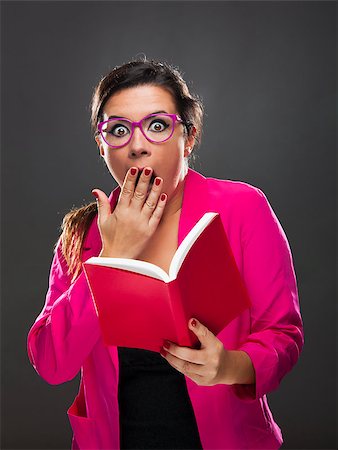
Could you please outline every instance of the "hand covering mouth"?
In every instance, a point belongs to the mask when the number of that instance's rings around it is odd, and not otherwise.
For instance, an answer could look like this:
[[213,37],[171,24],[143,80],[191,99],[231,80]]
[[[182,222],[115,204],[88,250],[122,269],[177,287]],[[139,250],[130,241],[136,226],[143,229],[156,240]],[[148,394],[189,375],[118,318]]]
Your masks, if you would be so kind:
[[[149,186],[151,187],[157,175],[156,175],[154,171],[153,171],[150,178]],[[136,186],[139,180],[142,173],[142,171],[139,171],[137,175],[136,181],[135,182],[135,186]]]

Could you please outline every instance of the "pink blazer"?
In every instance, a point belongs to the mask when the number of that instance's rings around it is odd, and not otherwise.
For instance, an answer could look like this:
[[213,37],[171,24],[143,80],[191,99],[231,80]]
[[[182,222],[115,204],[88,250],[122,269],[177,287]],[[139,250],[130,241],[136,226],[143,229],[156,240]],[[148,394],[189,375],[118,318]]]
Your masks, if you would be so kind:
[[[256,374],[256,383],[252,385],[231,385],[199,386],[189,378],[185,378],[196,419],[201,441],[204,449],[278,449],[283,442],[281,430],[275,421],[269,407],[266,394],[278,388],[282,379],[296,364],[304,343],[303,328],[292,256],[287,238],[264,193],[258,188],[244,182],[209,178],[189,168],[185,181],[183,201],[179,225],[178,245],[205,212],[212,211],[219,212],[239,269],[247,286],[252,302],[252,307],[230,323],[218,336],[227,350],[244,350],[251,358]],[[103,344],[97,317],[83,271],[72,285],[66,273],[67,268],[61,253],[59,242],[51,264],[49,284],[44,307],[29,331],[27,342],[27,348],[30,361],[37,373],[50,384],[60,384],[73,379],[81,369],[81,380],[78,394],[67,412],[73,431],[72,449],[119,449],[118,368],[118,355],[116,346],[107,347]],[[96,215],[85,238],[82,261],[99,254],[102,248]],[[120,191],[119,185],[109,196],[113,210],[117,202]]]

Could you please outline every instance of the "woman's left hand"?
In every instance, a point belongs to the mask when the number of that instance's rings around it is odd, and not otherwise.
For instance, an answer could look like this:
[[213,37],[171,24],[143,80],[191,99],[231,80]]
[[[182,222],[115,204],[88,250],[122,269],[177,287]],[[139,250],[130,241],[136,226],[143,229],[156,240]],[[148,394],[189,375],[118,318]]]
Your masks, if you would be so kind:
[[[232,370],[230,362],[230,352],[224,348],[223,344],[209,329],[196,319],[190,319],[188,326],[197,336],[201,344],[200,349],[192,349],[188,347],[180,346],[172,342],[168,342],[169,346],[164,345],[160,353],[169,363],[173,367],[185,375],[193,380],[196,384],[204,386],[212,386],[218,384],[232,384]],[[196,326],[191,326],[194,320],[196,321]]]

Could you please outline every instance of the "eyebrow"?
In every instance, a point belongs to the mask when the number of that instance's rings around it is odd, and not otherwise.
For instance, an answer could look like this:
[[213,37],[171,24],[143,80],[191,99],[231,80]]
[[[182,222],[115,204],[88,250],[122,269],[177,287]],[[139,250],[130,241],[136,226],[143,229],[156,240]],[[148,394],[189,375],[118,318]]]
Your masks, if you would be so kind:
[[[154,114],[163,113],[168,114],[168,112],[164,110],[159,110],[161,111],[157,111],[147,114],[145,117],[149,115]],[[115,118],[124,118],[126,117],[119,115],[121,116],[116,115],[112,115],[108,117],[108,119]]]

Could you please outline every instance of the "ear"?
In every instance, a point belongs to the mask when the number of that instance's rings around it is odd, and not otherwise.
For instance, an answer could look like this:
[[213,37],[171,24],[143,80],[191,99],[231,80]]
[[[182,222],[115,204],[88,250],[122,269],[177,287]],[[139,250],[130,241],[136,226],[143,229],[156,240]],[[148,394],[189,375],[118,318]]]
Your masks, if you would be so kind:
[[100,156],[103,157],[104,157],[104,149],[99,135],[97,135],[96,137],[95,135],[95,140],[99,149],[100,153]]
[[192,153],[195,142],[195,136],[197,131],[195,126],[193,126],[191,131],[191,135],[188,137],[187,137],[185,146],[184,155],[186,157],[187,157]]

